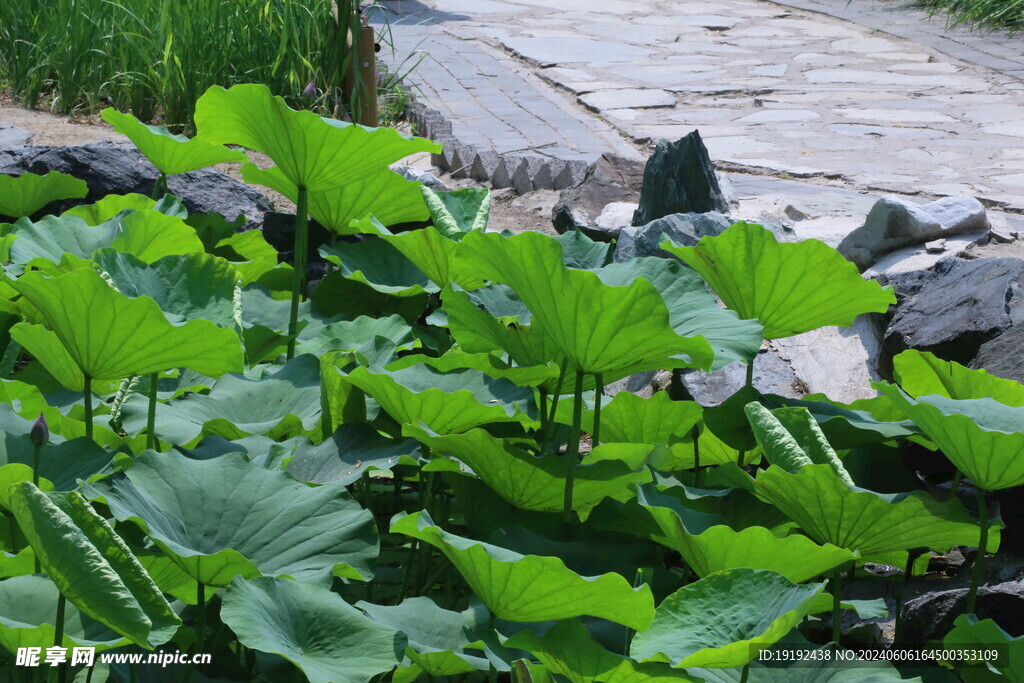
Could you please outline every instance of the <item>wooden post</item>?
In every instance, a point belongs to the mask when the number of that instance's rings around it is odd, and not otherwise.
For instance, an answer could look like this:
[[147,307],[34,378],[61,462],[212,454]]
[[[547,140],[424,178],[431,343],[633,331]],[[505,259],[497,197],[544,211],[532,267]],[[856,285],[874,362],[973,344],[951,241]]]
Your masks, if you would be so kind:
[[365,126],[377,127],[379,123],[377,92],[376,63],[376,39],[373,27],[366,24],[364,17],[358,42],[358,60],[354,65],[358,72],[364,88],[359,99],[358,111],[356,113],[356,122]]

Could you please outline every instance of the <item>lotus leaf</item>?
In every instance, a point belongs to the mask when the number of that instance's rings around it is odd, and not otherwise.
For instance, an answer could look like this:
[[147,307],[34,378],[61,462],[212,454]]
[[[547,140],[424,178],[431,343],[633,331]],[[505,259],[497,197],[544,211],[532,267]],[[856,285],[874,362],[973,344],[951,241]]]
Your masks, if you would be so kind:
[[[335,234],[346,235],[357,234],[359,228],[351,225],[370,214],[385,225],[427,220],[429,214],[420,191],[422,184],[408,180],[386,168],[368,174],[363,178],[351,181],[340,187],[318,192],[310,192],[308,198],[308,213],[322,226]],[[287,179],[277,167],[263,170],[252,164],[244,164],[241,170],[245,182],[263,185],[280,193],[295,203],[298,193],[296,185]]]
[[696,247],[679,247],[667,241],[660,246],[694,268],[712,287],[726,305],[745,319],[757,319],[764,327],[764,337],[768,340],[791,336],[829,325],[850,326],[858,315],[871,312],[885,313],[896,301],[892,288],[882,288],[877,282],[864,280],[854,266],[831,247],[815,239],[781,244],[770,231],[758,225],[739,222],[716,237],[704,237]]
[[636,635],[630,645],[630,655],[636,659],[668,662],[679,668],[698,667],[721,668],[743,666],[755,658],[759,646],[769,647],[787,634],[809,611],[817,595],[823,591],[825,583],[797,585],[775,572],[749,569],[732,569],[714,573],[673,593],[658,606],[654,621],[649,629]]
[[117,520],[136,522],[185,572],[205,585],[226,586],[235,577],[288,576],[304,582],[328,583],[334,574],[362,580],[372,575],[372,565],[377,554],[378,542],[373,516],[358,506],[339,483],[310,488],[282,472],[263,469],[237,452],[206,460],[193,460],[174,452],[157,453],[149,451],[138,457],[127,471],[85,487],[89,495],[106,503]]
[[937,395],[956,400],[990,398],[1006,405],[1017,407],[1024,406],[1024,386],[1019,382],[993,376],[983,369],[972,370],[956,362],[942,360],[933,354],[914,350],[907,350],[896,356],[893,360],[895,378],[900,387],[911,396]]
[[426,187],[421,187],[422,196],[429,211],[429,217],[438,231],[446,237],[457,240],[467,233],[473,231],[485,231],[490,213],[491,198],[489,190],[479,188],[465,188],[449,192],[439,192]]
[[391,531],[409,536],[436,547],[452,562],[487,608],[499,618],[526,622],[543,621],[589,615],[606,619],[640,630],[648,628],[654,613],[653,598],[647,585],[635,589],[619,574],[607,574],[596,577],[583,577],[569,570],[559,558],[519,554],[506,549],[450,534],[434,525],[428,513],[422,511],[392,520]]
[[[463,434],[441,436],[415,425],[407,425],[403,429],[404,434],[415,438],[435,450],[453,455],[468,466],[503,499],[519,509],[554,512],[562,510],[567,471],[566,458],[553,455],[534,456],[527,452],[489,434],[481,429],[474,429]],[[625,492],[631,483],[650,480],[647,471],[637,472],[622,461],[606,460],[576,467],[572,506],[574,510],[583,511],[593,507],[606,497]]]
[[[0,582],[0,644],[12,654],[25,647],[49,648],[55,643],[55,628],[54,624],[60,592],[55,583],[46,577],[25,575],[12,578]],[[79,647],[93,647],[99,652],[128,645],[130,641],[102,623],[84,614],[72,603],[65,606],[63,639],[61,645],[68,648]]]
[[64,597],[82,612],[127,637],[134,643],[150,649],[167,641],[173,636],[181,622],[148,574],[110,525],[91,508],[77,492],[45,494],[27,481],[9,487],[11,510],[45,571]]
[[385,240],[370,236],[365,241],[352,243],[340,242],[333,246],[322,246],[319,253],[329,262],[339,266],[341,276],[366,284],[377,291],[387,295],[403,297],[438,291],[438,287],[430,282],[429,278],[399,251]]
[[923,396],[916,399],[908,398],[898,387],[876,382],[874,386],[902,407],[921,430],[949,459],[954,465],[977,485],[986,490],[999,490],[1024,485],[1024,406],[1009,406],[990,398],[956,400],[938,395]]
[[406,645],[406,638],[394,629],[375,622],[324,587],[299,583],[285,578],[259,578],[247,580],[237,576],[231,583],[224,595],[221,614],[225,624],[234,631],[241,643],[254,650],[281,655],[299,667],[311,683],[364,683],[378,674],[389,671],[397,664]]
[[1018,682],[1024,679],[1024,636],[1013,638],[991,619],[979,620],[975,615],[962,615],[956,618],[953,629],[943,637],[942,646],[947,651],[962,649],[985,650],[995,650],[999,653],[995,661],[978,662],[973,667],[967,662],[961,660],[950,662],[967,683],[983,683],[989,681],[1007,681]]
[[32,215],[54,201],[65,199],[76,199],[85,197],[88,192],[87,184],[82,180],[66,174],[55,171],[51,171],[44,175],[25,173],[18,175],[0,174],[0,215],[16,218]]
[[426,365],[418,365],[390,371],[357,367],[345,376],[345,380],[376,399],[383,409],[400,424],[415,424],[422,422],[439,435],[462,432],[484,424],[496,422],[517,422],[529,425],[534,423],[525,411],[532,397],[531,392],[502,379],[493,379],[476,370],[468,369],[441,373]]
[[[776,465],[758,473],[756,483],[758,494],[779,508],[817,543],[828,543],[857,552],[864,556],[923,547],[943,552],[955,545],[978,546],[980,529],[969,514],[957,500],[940,502],[923,492],[881,494],[851,486],[839,478],[832,466],[827,464],[804,465],[797,473],[789,473]],[[988,548],[993,553],[998,546],[998,534],[990,534]]]
[[131,114],[122,113],[113,108],[105,108],[101,114],[102,119],[112,125],[115,131],[129,138],[138,149],[162,174],[171,175],[193,171],[224,162],[241,162],[246,160],[245,154],[201,139],[189,139],[185,136],[172,134],[164,127],[144,124]]
[[300,446],[289,462],[286,471],[300,481],[322,484],[336,481],[346,485],[356,481],[371,470],[388,470],[397,465],[415,465],[420,455],[420,445],[412,439],[393,439],[383,436],[366,424],[352,423],[342,425],[331,437],[315,446]]
[[242,348],[235,332],[198,319],[177,327],[169,323],[156,303],[148,298],[130,299],[111,288],[98,273],[90,269],[80,269],[55,278],[49,278],[37,273],[27,273],[12,284],[41,314],[47,327],[19,323],[11,330],[12,337],[39,359],[54,377],[70,390],[83,390],[85,376],[102,381],[182,367],[210,376],[215,376],[242,369]]
[[409,598],[396,606],[383,606],[360,602],[355,605],[378,623],[402,632],[408,637],[409,643],[404,654],[422,671],[431,676],[451,676],[489,668],[488,660],[465,653],[464,647],[469,644],[466,614],[443,609],[427,597]]
[[240,84],[228,89],[213,85],[197,101],[195,113],[198,138],[221,144],[236,144],[265,153],[277,164],[276,168],[293,184],[312,192],[326,191],[354,182],[406,156],[419,152],[440,152],[440,146],[420,138],[405,138],[390,128],[369,129],[356,125],[334,126],[310,111],[297,111],[289,108],[281,97],[272,96],[269,87],[257,84]]
[[459,245],[456,262],[457,268],[477,277],[511,286],[532,313],[531,325],[540,328],[579,373],[604,373],[607,379],[654,368],[681,367],[710,368],[714,352],[702,336],[682,337],[671,328],[668,310],[658,291],[644,279],[636,279],[627,287],[608,287],[595,273],[568,269],[562,264],[560,243],[545,235],[531,231],[511,237],[475,232],[466,236]]

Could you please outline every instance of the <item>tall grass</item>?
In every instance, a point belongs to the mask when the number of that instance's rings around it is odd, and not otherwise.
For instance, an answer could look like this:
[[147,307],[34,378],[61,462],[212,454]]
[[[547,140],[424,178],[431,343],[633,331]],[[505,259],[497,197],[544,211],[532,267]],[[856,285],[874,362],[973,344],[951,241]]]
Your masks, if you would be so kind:
[[1024,31],[1024,0],[920,0],[917,4],[933,14],[947,14],[947,25],[952,27],[963,26],[980,29],[1003,29],[1012,34]]
[[[357,0],[0,0],[0,79],[8,81],[16,99],[30,108],[45,103],[57,112],[94,111],[102,104],[110,104],[147,121],[158,120],[174,128],[189,129],[195,100],[210,86],[250,82],[262,82],[294,104],[313,105],[331,115],[342,116],[352,93],[341,94],[342,76],[349,67],[353,49],[347,28],[358,23]],[[312,98],[301,95],[309,82],[314,82],[318,94]]]

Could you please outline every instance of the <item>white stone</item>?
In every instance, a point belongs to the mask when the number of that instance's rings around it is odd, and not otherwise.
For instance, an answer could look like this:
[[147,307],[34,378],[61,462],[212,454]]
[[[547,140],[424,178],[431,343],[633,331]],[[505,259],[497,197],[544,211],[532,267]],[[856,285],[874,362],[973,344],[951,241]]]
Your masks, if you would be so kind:
[[600,111],[611,109],[629,108],[634,109],[661,108],[674,107],[677,99],[670,93],[664,90],[656,89],[615,89],[613,90],[602,90],[585,94],[579,97],[580,102],[589,108]]

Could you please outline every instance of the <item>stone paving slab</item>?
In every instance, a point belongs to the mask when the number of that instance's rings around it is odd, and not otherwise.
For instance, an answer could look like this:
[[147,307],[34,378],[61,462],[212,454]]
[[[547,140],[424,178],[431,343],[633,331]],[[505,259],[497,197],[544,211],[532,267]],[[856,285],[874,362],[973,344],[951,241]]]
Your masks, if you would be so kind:
[[[548,104],[564,114],[576,105],[576,121],[591,120],[582,105],[598,111],[600,118],[641,146],[661,137],[676,138],[698,127],[715,161],[726,168],[794,177],[840,179],[857,189],[937,195],[973,194],[991,205],[1024,212],[1024,83],[1024,38],[984,37],[938,31],[935,22],[922,23],[919,14],[882,10],[874,0],[831,0],[722,0],[713,3],[696,0],[567,0],[553,3],[536,0],[423,0],[387,3],[432,14],[436,21],[423,31],[468,45],[486,43],[520,59],[512,65],[532,67],[536,74],[564,92],[563,106]],[[450,96],[457,88],[437,79],[454,116],[469,117],[468,125],[484,128],[478,108]],[[474,86],[473,99],[491,90],[480,77],[462,84]],[[499,54],[483,61],[496,69],[510,65]],[[636,92],[659,93],[655,109]],[[434,83],[432,72],[423,72],[423,82]],[[461,82],[461,74],[453,68],[448,77]],[[573,137],[559,122],[558,133]],[[447,65],[447,57],[439,51],[436,58]],[[551,147],[570,148],[559,141]]]

